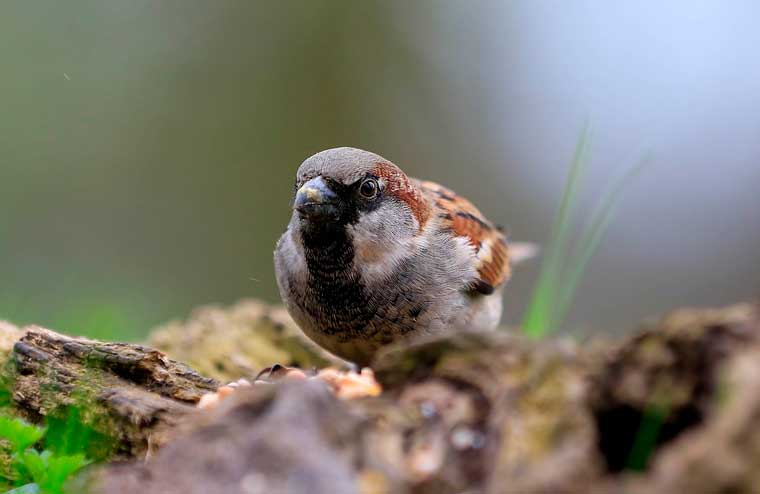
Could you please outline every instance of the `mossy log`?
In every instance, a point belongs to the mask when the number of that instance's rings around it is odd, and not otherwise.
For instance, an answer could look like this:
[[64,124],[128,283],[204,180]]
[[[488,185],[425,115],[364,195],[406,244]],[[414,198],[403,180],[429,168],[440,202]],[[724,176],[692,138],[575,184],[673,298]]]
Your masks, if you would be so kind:
[[17,414],[35,423],[42,423],[46,417],[65,418],[72,406],[78,408],[78,419],[112,442],[118,455],[124,457],[143,457],[165,442],[169,431],[185,420],[186,415],[196,413],[195,404],[203,394],[213,391],[222,383],[255,375],[258,371],[274,362],[306,368],[321,367],[339,362],[304,337],[283,309],[252,300],[244,300],[228,308],[209,306],[196,309],[187,321],[174,321],[152,331],[149,341],[150,347],[135,344],[107,343],[66,336],[38,327],[17,328],[0,320],[0,362],[5,362],[3,381],[11,393]]
[[[157,351],[138,346],[106,344],[64,337],[40,329],[29,333],[14,347],[15,376],[14,400],[31,415],[48,413],[72,402],[81,387],[94,405],[94,414],[110,417],[109,430],[127,429],[126,437],[140,438],[131,451],[140,460],[96,468],[77,480],[76,492],[99,494],[139,493],[144,494],[248,494],[257,492],[395,494],[483,492],[488,494],[535,493],[755,492],[760,479],[760,433],[755,425],[760,418],[760,310],[757,304],[742,304],[718,310],[681,310],[619,342],[532,341],[504,332],[453,335],[383,352],[372,366],[385,391],[378,397],[344,401],[337,398],[319,381],[288,382],[242,389],[211,412],[193,412],[192,401],[215,385]],[[148,422],[131,421],[124,405],[143,393],[165,405]],[[210,317],[218,338],[224,338],[224,321],[237,320],[221,309],[212,309],[183,327],[206,326]],[[185,354],[200,356],[211,340],[206,330],[197,330],[182,343]],[[119,400],[109,400],[108,385],[129,391]],[[162,446],[144,461],[147,444]]]
[[184,362],[202,374],[224,382],[231,382],[243,377],[250,378],[273,363],[305,369],[324,367],[331,364],[340,365],[342,362],[321,349],[304,335],[282,307],[271,306],[259,301],[247,299],[225,308],[212,305],[197,308],[186,321],[172,321],[152,331],[147,344],[164,352],[172,358]]
[[[720,309],[684,309],[673,312],[657,325],[645,329],[617,347],[594,376],[589,403],[598,425],[599,447],[612,480],[598,488],[598,492],[625,492],[630,494],[661,493],[757,493],[760,485],[760,429],[756,426],[760,420],[760,304],[746,303]],[[651,454],[647,463],[631,457],[638,443],[648,434]]]
[[87,479],[90,493],[245,493],[256,492],[389,494],[483,492],[492,494],[533,493],[756,492],[760,467],[760,434],[756,426],[760,413],[760,318],[757,304],[743,304],[719,310],[682,310],[620,343],[579,345],[565,342],[534,342],[502,333],[458,335],[391,350],[380,356],[374,366],[385,391],[380,397],[349,401],[336,400],[319,382],[298,382],[240,391],[216,410],[193,418],[185,429],[149,462],[111,467],[94,473]]
[[6,381],[10,389],[16,412],[34,422],[40,422],[45,417],[66,418],[72,406],[77,409],[79,420],[112,442],[117,454],[129,456],[141,456],[164,443],[164,431],[169,430],[189,414],[196,413],[195,404],[203,394],[213,391],[219,386],[216,381],[198,374],[184,364],[169,359],[162,352],[136,344],[105,343],[62,335],[39,327],[24,328],[22,338],[16,342],[6,368]]

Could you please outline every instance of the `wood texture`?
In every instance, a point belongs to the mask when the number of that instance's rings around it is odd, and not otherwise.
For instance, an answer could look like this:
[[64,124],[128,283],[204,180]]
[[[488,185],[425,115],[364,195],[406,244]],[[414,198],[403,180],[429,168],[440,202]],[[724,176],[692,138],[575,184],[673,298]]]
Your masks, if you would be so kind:
[[26,329],[22,338],[15,344],[7,370],[7,378],[11,387],[12,397],[18,411],[32,421],[39,422],[44,416],[65,417],[70,407],[77,407],[83,422],[115,442],[117,451],[123,455],[140,456],[163,443],[163,431],[178,423],[185,416],[196,412],[194,405],[203,394],[214,390],[219,386],[215,380],[201,376],[185,365],[168,359],[162,352],[137,344],[107,343],[66,336],[43,328],[32,327]]

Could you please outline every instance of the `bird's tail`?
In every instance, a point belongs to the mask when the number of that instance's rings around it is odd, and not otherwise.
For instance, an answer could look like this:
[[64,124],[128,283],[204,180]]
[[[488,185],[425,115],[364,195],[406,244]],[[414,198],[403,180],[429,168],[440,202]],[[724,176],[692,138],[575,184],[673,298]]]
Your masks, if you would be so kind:
[[509,252],[509,258],[512,265],[517,265],[527,261],[539,255],[541,249],[538,244],[527,242],[509,242],[508,246]]

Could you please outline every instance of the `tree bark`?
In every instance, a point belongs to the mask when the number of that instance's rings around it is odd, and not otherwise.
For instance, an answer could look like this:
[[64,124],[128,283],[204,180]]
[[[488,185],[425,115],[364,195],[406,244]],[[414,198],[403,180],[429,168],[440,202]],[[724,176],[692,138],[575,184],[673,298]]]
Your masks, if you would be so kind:
[[219,387],[215,380],[201,376],[185,365],[169,359],[161,352],[137,344],[106,343],[66,336],[38,327],[26,328],[22,337],[14,346],[7,370],[7,379],[17,411],[31,421],[38,422],[44,417],[65,418],[72,406],[78,410],[80,420],[100,434],[112,440],[118,455],[141,456],[164,443],[165,432],[196,411],[194,405],[202,395]]

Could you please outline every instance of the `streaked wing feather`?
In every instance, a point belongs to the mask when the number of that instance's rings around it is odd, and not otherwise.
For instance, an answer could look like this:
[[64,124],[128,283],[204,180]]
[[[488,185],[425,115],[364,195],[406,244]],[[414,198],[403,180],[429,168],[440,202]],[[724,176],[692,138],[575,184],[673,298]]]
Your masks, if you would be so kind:
[[479,293],[490,294],[509,278],[511,270],[508,246],[503,232],[486,219],[483,215],[472,203],[446,188],[433,182],[416,180],[416,184],[435,206],[438,211],[438,215],[444,223],[457,236],[466,238],[473,249],[473,261],[478,273],[478,279],[474,280],[468,288]]

